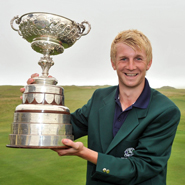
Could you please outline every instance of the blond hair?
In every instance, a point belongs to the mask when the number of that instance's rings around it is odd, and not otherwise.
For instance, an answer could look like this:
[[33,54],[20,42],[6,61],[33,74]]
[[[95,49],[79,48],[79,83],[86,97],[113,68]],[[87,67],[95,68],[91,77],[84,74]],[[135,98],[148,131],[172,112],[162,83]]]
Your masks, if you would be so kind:
[[150,42],[148,38],[141,32],[137,30],[126,30],[121,32],[116,36],[111,45],[111,59],[114,63],[115,62],[116,54],[116,49],[115,45],[120,42],[125,44],[129,46],[133,49],[136,50],[140,50],[140,51],[144,50],[146,52],[147,60],[148,64],[152,59],[152,47]]

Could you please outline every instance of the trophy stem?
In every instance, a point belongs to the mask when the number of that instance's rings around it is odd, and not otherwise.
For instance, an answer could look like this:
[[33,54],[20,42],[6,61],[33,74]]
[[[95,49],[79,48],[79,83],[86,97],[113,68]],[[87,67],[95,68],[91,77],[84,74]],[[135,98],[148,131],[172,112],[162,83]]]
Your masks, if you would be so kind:
[[49,69],[52,68],[50,67],[54,65],[54,63],[51,57],[49,56],[51,55],[45,54],[43,58],[42,56],[38,63],[41,67],[42,69],[42,76],[40,77],[44,78],[48,77],[49,73]]

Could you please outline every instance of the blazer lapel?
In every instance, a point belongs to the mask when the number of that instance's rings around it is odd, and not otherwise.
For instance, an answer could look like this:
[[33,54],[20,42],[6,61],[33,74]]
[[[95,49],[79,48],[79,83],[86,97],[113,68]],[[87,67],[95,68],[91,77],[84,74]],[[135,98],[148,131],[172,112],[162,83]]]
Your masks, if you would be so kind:
[[138,126],[139,122],[139,120],[137,119],[145,117],[147,115],[148,109],[141,109],[133,108],[133,110],[131,110],[122,126],[112,141],[106,151],[106,155],[108,153],[126,137]]
[[106,97],[103,100],[103,105],[99,110],[99,121],[100,137],[101,135],[100,140],[103,152],[107,151],[106,150],[110,144],[113,138],[113,124],[115,108],[115,97],[116,89]]

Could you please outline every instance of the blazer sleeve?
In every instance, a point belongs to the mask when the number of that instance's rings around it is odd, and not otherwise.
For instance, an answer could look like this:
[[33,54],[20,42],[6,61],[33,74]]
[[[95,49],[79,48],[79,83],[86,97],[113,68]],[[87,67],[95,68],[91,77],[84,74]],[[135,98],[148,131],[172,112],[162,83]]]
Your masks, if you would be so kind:
[[77,109],[74,113],[71,114],[71,119],[70,121],[72,125],[73,131],[74,139],[77,139],[88,134],[88,119],[92,104],[94,97],[94,95],[96,91],[95,91],[92,96],[90,100],[81,108]]
[[174,139],[177,128],[180,118],[180,113],[179,109],[175,106],[171,106],[164,111],[150,122],[138,141],[138,145],[133,152],[133,156],[126,158],[121,158],[115,157],[111,155],[100,153],[98,153],[98,160],[95,171],[92,177],[99,180],[104,181],[115,184],[137,184],[154,177],[161,173],[166,168],[167,162],[170,156],[172,144]]

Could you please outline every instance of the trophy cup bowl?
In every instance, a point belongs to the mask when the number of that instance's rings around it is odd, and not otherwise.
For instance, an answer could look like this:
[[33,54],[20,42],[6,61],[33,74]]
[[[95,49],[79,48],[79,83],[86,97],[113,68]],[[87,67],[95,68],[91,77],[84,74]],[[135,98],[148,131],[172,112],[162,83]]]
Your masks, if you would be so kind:
[[[80,39],[80,37],[88,34],[90,30],[90,25],[87,21],[84,21],[80,24],[62,16],[57,15],[48,13],[37,12],[33,12],[33,13],[24,14],[19,19],[19,16],[15,16],[11,21],[12,30],[13,29],[19,33],[25,39],[29,42],[31,43],[31,47],[36,51],[40,53],[52,55],[63,53],[64,49],[71,47],[76,41]],[[19,24],[19,30],[15,28],[14,29],[13,23],[16,19],[16,24]],[[89,27],[88,32],[84,33],[84,32],[86,28],[85,25],[87,24]]]
[[[14,121],[11,127],[11,134],[9,135],[10,143],[7,147],[18,148],[66,148],[61,142],[62,138],[67,138],[74,140],[72,133],[72,126],[70,123],[70,111],[64,104],[64,91],[62,87],[55,85],[59,82],[53,77],[48,77],[50,68],[54,63],[50,55],[55,55],[63,53],[65,48],[66,49],[70,47],[83,36],[88,34],[91,28],[90,24],[86,20],[79,24],[67,18],[55,14],[40,12],[33,12],[22,15],[21,17],[15,16],[10,22],[12,29],[18,32],[20,36],[21,36],[31,44],[32,49],[39,53],[43,54],[38,63],[42,69],[42,75],[33,79],[35,79],[34,83],[25,86],[25,91],[23,94],[22,104],[17,106],[14,113]],[[19,25],[19,29],[14,28],[14,21]]]

